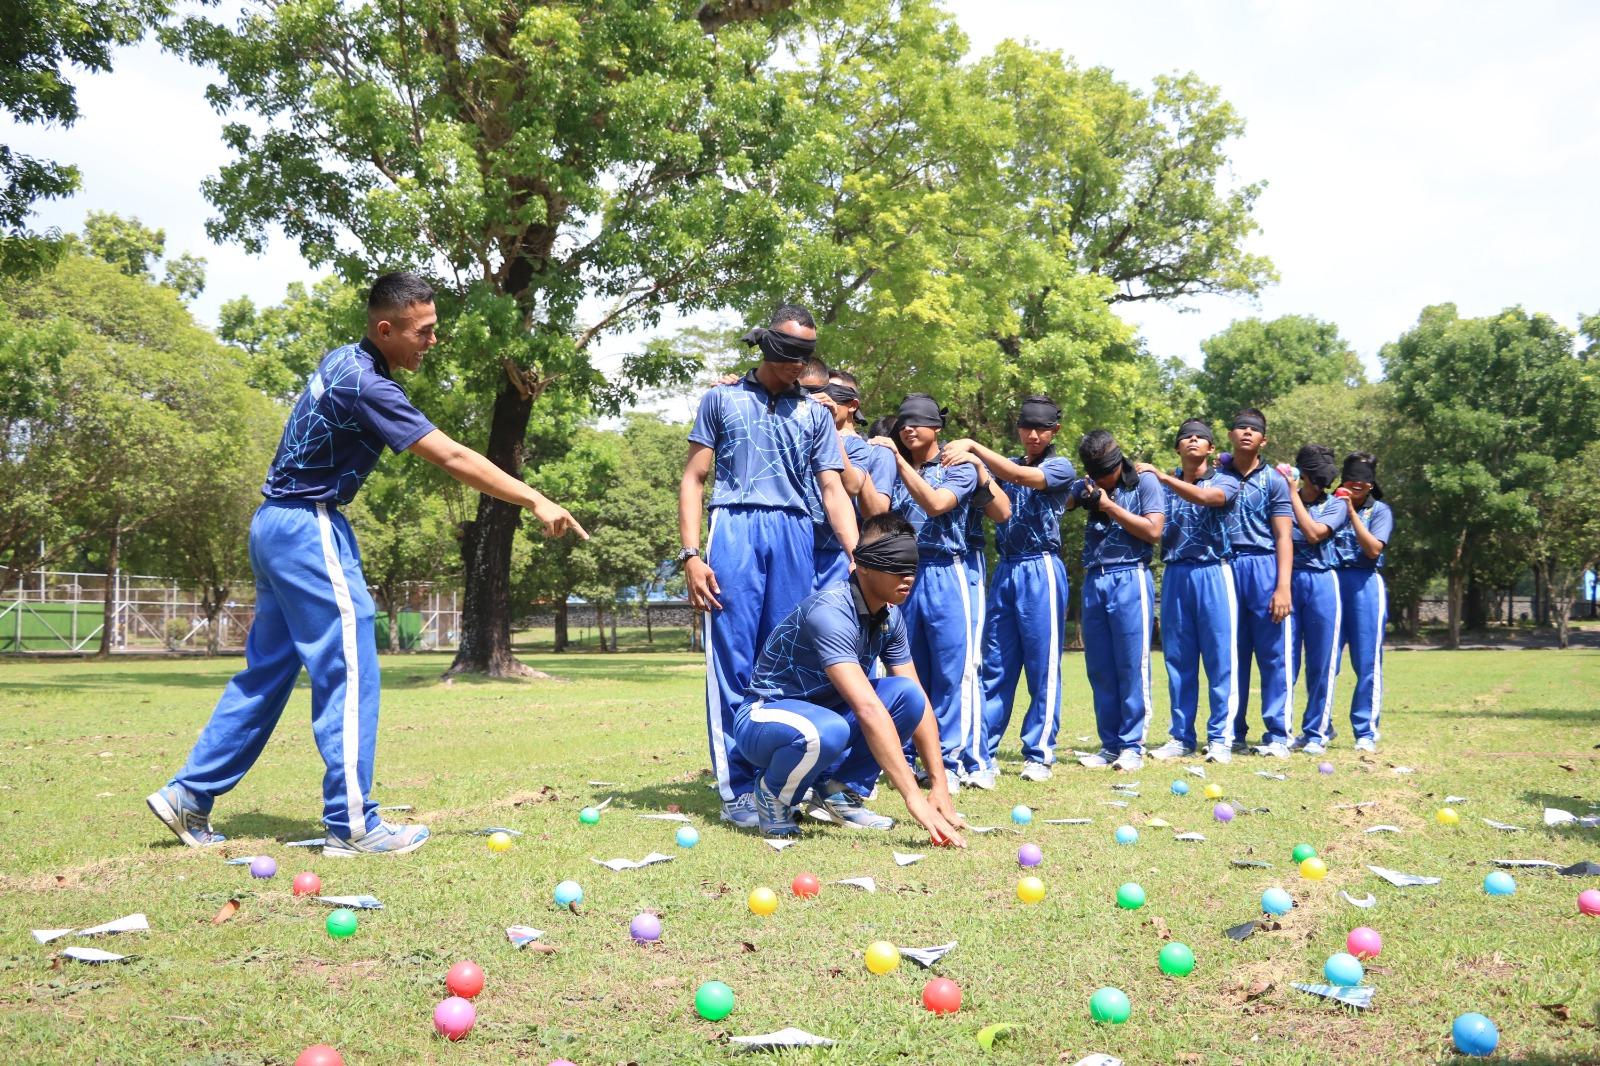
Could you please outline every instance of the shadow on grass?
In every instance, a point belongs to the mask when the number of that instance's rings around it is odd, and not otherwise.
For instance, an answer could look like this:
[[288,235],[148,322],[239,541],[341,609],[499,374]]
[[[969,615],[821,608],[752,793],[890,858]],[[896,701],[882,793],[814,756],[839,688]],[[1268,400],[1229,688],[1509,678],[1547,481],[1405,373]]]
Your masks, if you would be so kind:
[[[174,662],[171,669],[140,672],[117,672],[97,670],[92,673],[61,673],[58,679],[44,682],[5,680],[5,689],[12,692],[90,693],[119,688],[138,689],[162,688],[209,689],[220,695],[227,678],[219,673],[194,673],[183,669],[183,664]],[[236,669],[243,667],[243,660],[238,660]]]
[[1580,725],[1592,725],[1595,719],[1595,711],[1593,707],[1543,707],[1539,708],[1500,708],[1472,709],[1471,716],[1475,718],[1494,718],[1511,720],[1524,719],[1536,719],[1554,722],[1567,722]]
[[718,821],[721,813],[721,800],[716,790],[710,786],[710,775],[702,772],[691,781],[670,781],[617,792],[615,806],[620,809],[634,809],[642,813],[665,813],[671,805],[683,813],[711,822]]
[[1600,809],[1591,808],[1589,804],[1597,800],[1593,797],[1586,797],[1576,793],[1563,795],[1539,791],[1523,791],[1522,799],[1541,810],[1541,822],[1538,828],[1549,836],[1564,840],[1581,842],[1600,850],[1600,828],[1588,828],[1574,822],[1563,825],[1547,826],[1542,824],[1542,809],[1548,807],[1567,811],[1578,817],[1600,816]]

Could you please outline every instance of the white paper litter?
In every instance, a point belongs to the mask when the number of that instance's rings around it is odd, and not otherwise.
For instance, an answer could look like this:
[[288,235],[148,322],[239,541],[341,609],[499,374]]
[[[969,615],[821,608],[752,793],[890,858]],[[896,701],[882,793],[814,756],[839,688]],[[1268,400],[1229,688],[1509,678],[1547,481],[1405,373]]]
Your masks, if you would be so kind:
[[614,801],[615,797],[611,796],[595,805],[595,809],[603,811],[605,809]]
[[1204,768],[1200,766],[1186,766],[1185,769],[1190,774],[1202,778],[1206,778],[1206,772]]
[[754,1051],[790,1047],[816,1047],[831,1046],[836,1042],[793,1027],[788,1027],[769,1034],[746,1036],[729,1036],[729,1042],[738,1045],[744,1049]]
[[591,787],[615,787],[619,783],[614,782],[595,780],[591,780],[586,783]]
[[1203,841],[1206,839],[1203,834],[1196,832],[1190,832],[1175,835],[1174,839],[1178,841],[1186,841],[1190,842]]
[[282,846],[289,847],[319,847],[325,845],[326,837],[319,837],[295,841],[287,842]]
[[786,848],[799,842],[791,839],[764,839],[764,843],[771,847],[775,850],[780,852]]
[[1287,774],[1274,773],[1269,771],[1256,771],[1255,776],[1261,777],[1273,780],[1282,781],[1287,780]]
[[61,953],[64,957],[87,963],[105,963],[123,961],[134,956],[118,954],[99,949],[82,947],[68,947]]
[[924,968],[930,968],[957,946],[957,941],[952,941],[947,944],[924,948],[900,948],[900,953],[903,957],[908,958]]
[[225,860],[225,865],[234,866],[248,866],[254,862],[256,856],[244,856]]
[[1415,773],[1414,768],[1403,766],[1397,766],[1392,768],[1393,773],[1402,775]]
[[1103,805],[1107,805],[1119,808],[1127,808],[1129,805],[1128,801],[1115,800],[1111,801],[1101,801]]
[[1462,803],[1468,801],[1468,797],[1464,796],[1447,795],[1444,802],[1448,804]]
[[1560,869],[1559,864],[1552,861],[1532,859],[1493,859],[1492,862],[1497,866],[1513,868],[1541,868]]
[[40,944],[45,944],[75,932],[71,928],[64,929],[36,929],[31,931],[33,938]]
[[673,861],[673,857],[653,852],[640,860],[634,861],[622,857],[605,860],[591,858],[591,861],[615,872],[641,868],[658,863]]
[[690,822],[690,818],[682,813],[670,813],[648,814],[643,814],[639,815],[640,819],[666,821],[686,823]]
[[1090,818],[1065,818],[1061,819],[1044,819],[1042,824],[1071,825],[1080,825],[1091,824],[1093,820]]
[[1364,830],[1364,833],[1369,834],[1381,832],[1396,833],[1403,832],[1400,828],[1392,825],[1384,824],[1378,824],[1370,827]]
[[1509,832],[1520,832],[1525,831],[1523,827],[1501,822],[1486,818],[1481,819],[1488,826],[1497,830]]
[[507,827],[495,826],[483,828],[474,831],[474,835],[487,836],[497,833],[505,833],[512,836],[519,837],[525,834],[521,831]]
[[1123,1066],[1122,1060],[1113,1056],[1103,1053],[1093,1053],[1076,1062],[1073,1066]]
[[37,943],[44,944],[68,935],[83,936],[91,936],[150,930],[146,914],[136,913],[99,925],[76,930],[70,929],[33,930],[32,934]]
[[980,835],[987,834],[996,831],[1000,827],[992,826],[969,826],[967,832]]
[[1544,812],[1544,825],[1549,826],[1567,825],[1575,823],[1582,827],[1591,828],[1600,826],[1600,816],[1586,816],[1580,817],[1564,810],[1545,807]]
[[1292,987],[1304,992],[1361,1009],[1369,1008],[1376,990],[1374,986],[1341,986],[1318,984],[1293,983]]
[[868,876],[866,877],[850,878],[834,881],[833,884],[844,885],[861,888],[870,893],[876,893],[877,886],[874,878]]
[[1117,794],[1120,796],[1131,798],[1140,798],[1141,793],[1137,791],[1120,790]]
[[915,863],[922,860],[926,856],[921,854],[910,854],[896,851],[892,853],[897,865],[904,867]]
[[1370,893],[1363,898],[1359,899],[1350,895],[1347,891],[1341,890],[1340,895],[1346,902],[1358,908],[1367,909],[1376,905],[1377,901],[1376,896]]
[[1338,804],[1333,806],[1332,810],[1359,810],[1364,807],[1374,805],[1377,801],[1358,801],[1358,802],[1346,804]]
[[1441,878],[1408,874],[1372,865],[1367,865],[1370,871],[1397,887],[1406,887],[1437,884],[1441,883]]
[[1151,817],[1147,823],[1147,827],[1158,828],[1170,828],[1170,823],[1159,817]]
[[509,941],[516,948],[522,948],[543,936],[544,931],[523,925],[506,926],[505,931]]
[[315,896],[316,900],[333,906],[357,909],[383,909],[384,905],[374,896],[367,894],[360,895],[340,896]]
[[1141,782],[1133,781],[1135,782],[1114,782],[1109,787],[1113,790],[1127,790],[1141,788]]
[[379,806],[376,811],[381,812],[394,811],[397,812],[410,812],[414,810],[413,805],[405,804],[397,805]]

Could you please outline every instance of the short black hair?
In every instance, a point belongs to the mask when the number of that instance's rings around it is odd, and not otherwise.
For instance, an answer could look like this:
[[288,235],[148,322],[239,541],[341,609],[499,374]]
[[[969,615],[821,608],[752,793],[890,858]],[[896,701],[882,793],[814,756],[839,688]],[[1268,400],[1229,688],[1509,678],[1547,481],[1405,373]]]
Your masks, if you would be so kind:
[[1378,464],[1378,458],[1372,453],[1368,451],[1352,451],[1344,459],[1344,464],[1349,464],[1353,462],[1365,464],[1375,468]]
[[825,362],[813,356],[807,359],[800,376],[801,380],[821,378],[825,381],[829,378],[831,373]]
[[367,304],[368,315],[376,315],[388,312],[405,310],[415,305],[433,303],[435,299],[433,288],[422,278],[414,273],[401,271],[388,273],[377,278],[369,292]]
[[837,369],[830,369],[829,373],[830,379],[838,379],[844,384],[852,388],[858,388],[859,383],[855,375],[845,370]]
[[1261,420],[1263,426],[1267,426],[1267,420],[1263,412],[1253,407],[1245,407],[1236,411],[1230,421],[1230,430],[1241,415],[1247,415],[1253,416]]
[[858,543],[864,545],[874,542],[888,536],[899,535],[908,535],[915,536],[915,530],[903,516],[894,511],[888,511],[866,518],[862,523]]
[[873,421],[868,427],[867,436],[872,437],[890,437],[894,436],[896,418],[893,416],[882,416]]
[[774,328],[785,322],[792,321],[803,327],[811,329],[816,329],[814,320],[808,309],[801,305],[792,303],[787,303],[780,306],[774,313],[771,319],[770,326]]
[[1091,459],[1099,458],[1119,447],[1112,433],[1108,430],[1101,428],[1091,430],[1082,437],[1078,446],[1080,458],[1087,465]]

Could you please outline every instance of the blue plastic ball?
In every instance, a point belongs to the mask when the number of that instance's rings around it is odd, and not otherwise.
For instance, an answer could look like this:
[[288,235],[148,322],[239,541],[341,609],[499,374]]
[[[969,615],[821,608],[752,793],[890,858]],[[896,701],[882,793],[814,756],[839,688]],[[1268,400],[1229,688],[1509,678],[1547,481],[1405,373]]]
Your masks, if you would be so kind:
[[1031,823],[1033,819],[1033,811],[1025,805],[1016,805],[1011,812],[1011,817],[1013,822],[1019,825],[1027,825]]
[[554,891],[554,899],[557,904],[563,906],[582,902],[583,896],[583,890],[577,882],[569,880],[558,883]]
[[1359,960],[1345,952],[1340,952],[1328,957],[1324,967],[1324,977],[1331,985],[1346,986],[1359,985],[1364,977],[1364,968]]
[[1516,890],[1516,883],[1511,875],[1503,871],[1493,871],[1486,876],[1483,885],[1484,891],[1491,896],[1508,896],[1514,894]]
[[1180,779],[1172,782],[1171,787],[1171,792],[1176,795],[1181,796],[1187,795],[1190,790],[1188,783]]
[[1499,1037],[1497,1028],[1491,1020],[1480,1013],[1470,1012],[1459,1016],[1453,1021],[1452,1036],[1457,1051],[1467,1056],[1488,1056],[1496,1050]]
[[682,826],[676,831],[676,844],[683,848],[692,848],[700,841],[700,833],[693,826]]
[[1130,845],[1137,841],[1138,837],[1138,832],[1133,826],[1125,825],[1118,828],[1115,832],[1114,837],[1117,843],[1123,845]]
[[1264,912],[1276,916],[1280,916],[1288,913],[1293,907],[1293,899],[1284,889],[1277,887],[1273,887],[1266,890],[1261,897],[1261,907]]

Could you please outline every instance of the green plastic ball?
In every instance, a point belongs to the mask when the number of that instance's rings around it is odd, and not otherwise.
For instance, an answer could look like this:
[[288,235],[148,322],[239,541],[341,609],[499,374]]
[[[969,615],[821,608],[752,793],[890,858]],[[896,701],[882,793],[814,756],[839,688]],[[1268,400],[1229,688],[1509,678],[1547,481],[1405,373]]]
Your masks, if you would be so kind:
[[325,927],[328,934],[337,939],[344,939],[350,937],[357,931],[358,923],[357,917],[353,911],[345,908],[339,908],[329,913],[325,923]]
[[735,999],[733,991],[728,985],[720,981],[708,981],[699,986],[695,995],[695,1009],[702,1018],[709,1021],[719,1021],[728,1016],[733,1009]]
[[1100,1023],[1121,1024],[1127,1021],[1131,1013],[1131,1004],[1126,994],[1119,989],[1111,987],[1102,987],[1094,992],[1090,1000],[1090,1013],[1093,1020]]
[[585,825],[594,825],[598,823],[601,817],[600,812],[597,808],[591,807],[586,807],[581,810],[579,816],[580,822]]
[[1295,846],[1292,851],[1292,860],[1297,865],[1306,859],[1317,855],[1316,849],[1308,843],[1300,843]]
[[1185,944],[1175,942],[1164,945],[1159,954],[1159,967],[1164,974],[1181,977],[1186,976],[1192,972],[1196,963],[1192,950]]
[[1116,897],[1118,908],[1136,911],[1146,903],[1146,893],[1138,884],[1129,882],[1119,886]]

